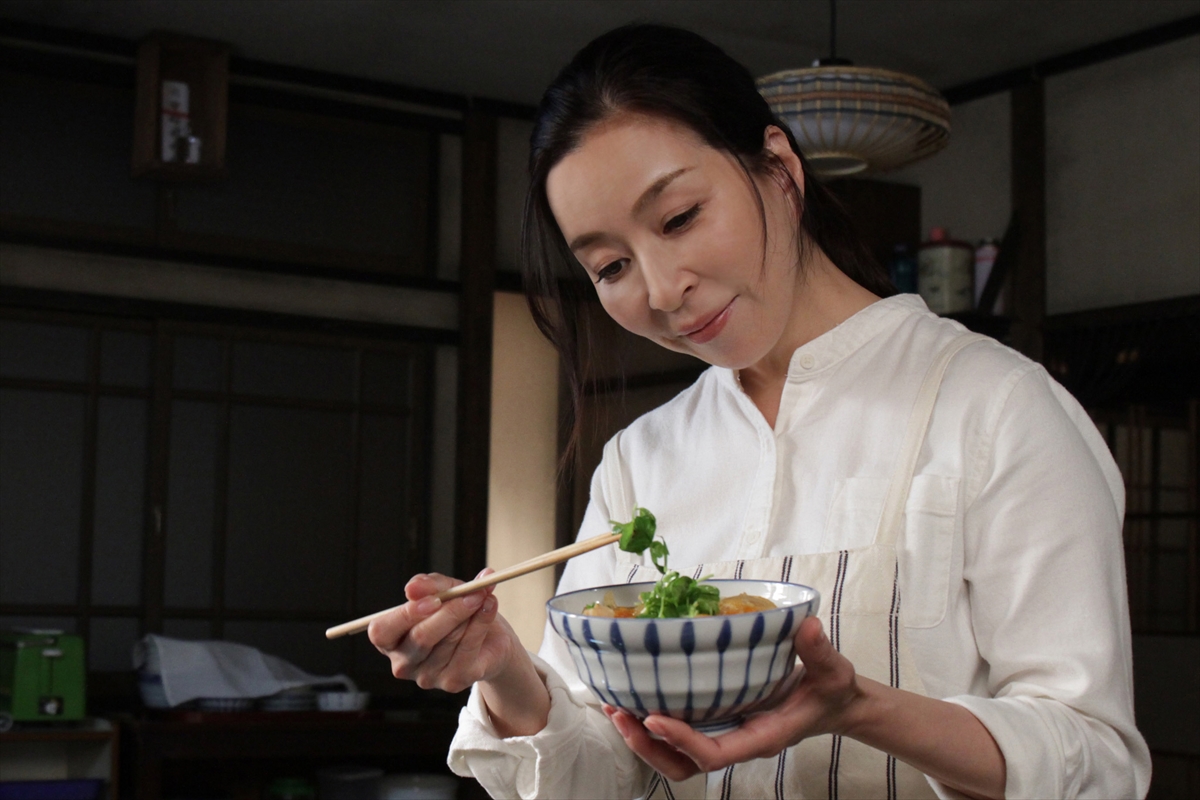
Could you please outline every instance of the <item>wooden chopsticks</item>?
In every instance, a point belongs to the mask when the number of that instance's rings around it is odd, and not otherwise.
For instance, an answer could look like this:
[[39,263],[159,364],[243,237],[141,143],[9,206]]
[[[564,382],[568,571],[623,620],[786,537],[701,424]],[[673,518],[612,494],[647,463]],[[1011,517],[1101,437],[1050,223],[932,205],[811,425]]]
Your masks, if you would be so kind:
[[[451,588],[436,595],[440,600],[447,601],[567,560],[573,557],[617,542],[620,538],[620,533],[611,533],[580,541],[546,553],[484,577]],[[326,638],[332,639],[366,630],[374,619],[381,617],[401,607],[396,606],[329,628],[326,632]]]

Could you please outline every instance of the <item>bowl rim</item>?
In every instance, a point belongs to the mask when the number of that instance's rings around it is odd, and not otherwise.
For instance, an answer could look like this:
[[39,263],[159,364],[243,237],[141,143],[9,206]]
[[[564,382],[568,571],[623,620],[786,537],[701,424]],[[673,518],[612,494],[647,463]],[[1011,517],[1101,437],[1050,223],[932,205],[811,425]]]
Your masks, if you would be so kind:
[[620,588],[625,589],[632,587],[651,587],[655,585],[655,581],[612,584],[584,588],[553,596],[545,603],[547,614],[558,614],[566,617],[591,620],[598,619],[619,619],[622,624],[630,623],[635,624],[683,622],[688,621],[705,625],[705,620],[730,619],[758,614],[770,614],[796,608],[806,603],[820,600],[820,592],[813,587],[795,582],[747,578],[713,578],[702,582],[714,584],[743,583],[759,583],[798,587],[811,593],[808,597],[792,604],[779,606],[775,608],[743,612],[736,614],[705,617],[624,617],[618,618],[594,617],[578,612],[566,611],[553,607],[553,603],[557,600],[579,594]]

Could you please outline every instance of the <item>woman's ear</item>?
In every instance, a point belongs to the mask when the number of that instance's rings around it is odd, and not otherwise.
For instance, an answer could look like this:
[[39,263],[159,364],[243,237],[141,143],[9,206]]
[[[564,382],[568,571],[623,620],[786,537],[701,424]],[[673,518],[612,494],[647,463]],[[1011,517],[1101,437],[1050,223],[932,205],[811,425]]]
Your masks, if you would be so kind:
[[[772,153],[788,172],[803,198],[806,190],[804,173],[799,157],[792,149],[787,136],[778,126],[770,125],[765,128],[764,135],[764,149]],[[789,187],[782,187],[786,191]]]

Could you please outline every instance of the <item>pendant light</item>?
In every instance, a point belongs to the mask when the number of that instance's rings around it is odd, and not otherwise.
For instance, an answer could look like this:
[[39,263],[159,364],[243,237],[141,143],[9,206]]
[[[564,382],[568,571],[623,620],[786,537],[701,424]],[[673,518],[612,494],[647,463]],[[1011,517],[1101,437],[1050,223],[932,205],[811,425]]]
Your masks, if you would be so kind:
[[788,124],[808,162],[820,176],[835,177],[891,170],[932,155],[949,144],[950,116],[948,103],[938,91],[917,77],[882,69],[855,66],[848,60],[836,57],[836,0],[830,0],[830,57],[814,61],[813,67],[781,71],[757,79],[758,88],[776,115]]

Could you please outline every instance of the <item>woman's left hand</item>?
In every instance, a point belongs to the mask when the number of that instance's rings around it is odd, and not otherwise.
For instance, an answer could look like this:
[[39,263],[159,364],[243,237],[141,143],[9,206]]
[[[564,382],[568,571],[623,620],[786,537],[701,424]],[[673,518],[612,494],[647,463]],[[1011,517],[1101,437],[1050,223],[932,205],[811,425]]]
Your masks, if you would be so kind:
[[[752,715],[735,731],[713,738],[698,732],[682,721],[660,715],[653,715],[642,721],[625,711],[606,706],[604,710],[632,750],[656,770],[672,781],[680,781],[702,772],[712,772],[732,764],[772,756],[810,736],[843,732],[850,728],[856,706],[863,697],[852,663],[834,648],[826,636],[818,619],[810,617],[803,621],[795,637],[796,651],[803,665],[775,690],[776,703],[769,710]],[[662,742],[651,738],[651,733],[661,737]]]

